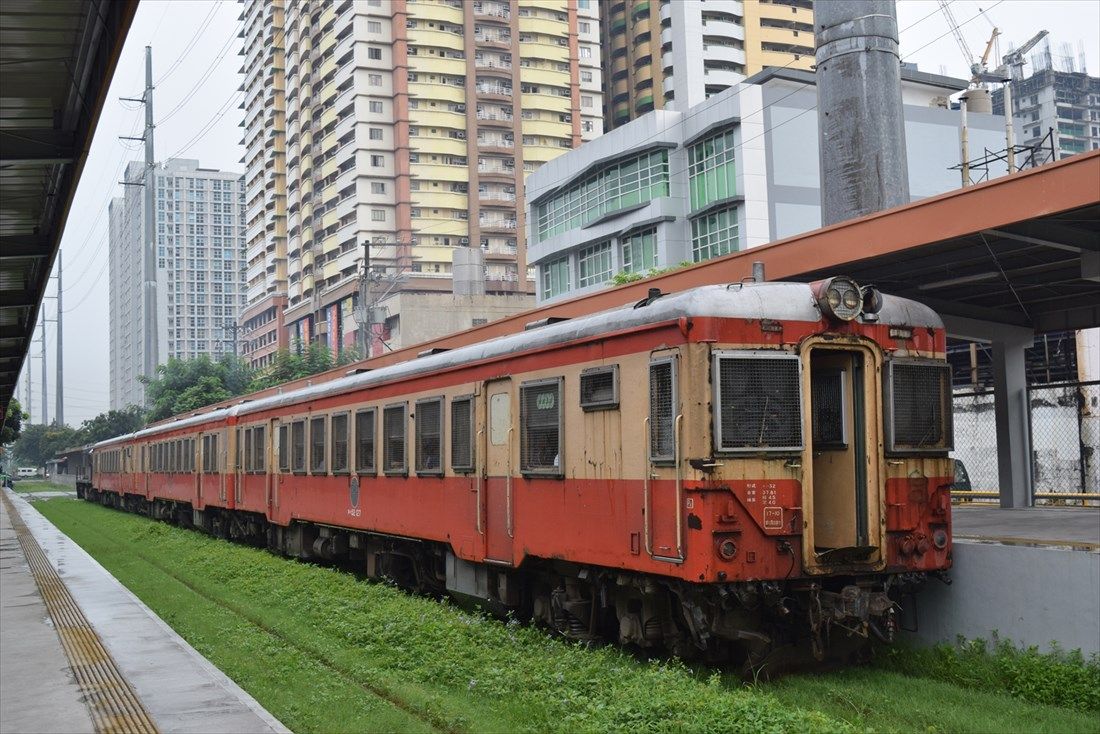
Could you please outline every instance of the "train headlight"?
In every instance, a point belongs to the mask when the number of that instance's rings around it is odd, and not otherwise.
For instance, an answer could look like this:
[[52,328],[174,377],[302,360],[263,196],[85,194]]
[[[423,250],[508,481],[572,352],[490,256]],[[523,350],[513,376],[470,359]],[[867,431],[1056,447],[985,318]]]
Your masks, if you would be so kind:
[[845,321],[851,321],[857,318],[863,309],[864,296],[856,282],[850,278],[843,276],[837,276],[815,284],[815,294],[819,307],[826,316]]

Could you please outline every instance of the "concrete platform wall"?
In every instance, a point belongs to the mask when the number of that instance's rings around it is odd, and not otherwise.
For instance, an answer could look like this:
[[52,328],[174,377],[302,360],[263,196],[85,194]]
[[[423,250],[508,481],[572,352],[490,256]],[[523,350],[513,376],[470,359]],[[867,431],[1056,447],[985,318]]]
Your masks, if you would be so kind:
[[956,539],[954,546],[954,567],[950,573],[953,583],[950,587],[932,580],[917,597],[918,629],[914,636],[919,643],[954,642],[958,636],[989,639],[994,633],[1019,645],[1034,645],[1046,651],[1054,641],[1064,650],[1080,649],[1087,656],[1100,651],[1100,552],[1045,546],[1012,545]]

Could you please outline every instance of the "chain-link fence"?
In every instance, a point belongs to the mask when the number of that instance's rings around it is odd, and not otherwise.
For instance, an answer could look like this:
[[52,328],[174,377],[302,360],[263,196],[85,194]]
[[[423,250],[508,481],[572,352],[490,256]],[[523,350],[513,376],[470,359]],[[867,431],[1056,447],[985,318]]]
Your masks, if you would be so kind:
[[[1100,491],[1100,382],[1081,382],[1033,387],[1029,389],[1030,429],[1032,456],[1032,487],[1036,504],[1083,504]],[[1090,504],[1097,504],[1094,496]]]
[[[1036,505],[1100,505],[1100,381],[1037,386],[1030,388],[1028,395],[1033,497]],[[998,471],[996,426],[993,391],[956,392],[954,399],[955,458],[963,463],[970,492],[957,492],[956,497],[963,501],[998,502]]]

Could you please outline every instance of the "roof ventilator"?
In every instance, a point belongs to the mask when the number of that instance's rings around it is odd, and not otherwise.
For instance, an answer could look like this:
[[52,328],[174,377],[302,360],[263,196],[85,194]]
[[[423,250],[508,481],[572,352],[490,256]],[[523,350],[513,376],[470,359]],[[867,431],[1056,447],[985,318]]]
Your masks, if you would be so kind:
[[651,304],[660,298],[667,294],[662,293],[659,288],[653,287],[654,288],[649,288],[647,297],[637,302],[634,306],[635,309],[645,307]]

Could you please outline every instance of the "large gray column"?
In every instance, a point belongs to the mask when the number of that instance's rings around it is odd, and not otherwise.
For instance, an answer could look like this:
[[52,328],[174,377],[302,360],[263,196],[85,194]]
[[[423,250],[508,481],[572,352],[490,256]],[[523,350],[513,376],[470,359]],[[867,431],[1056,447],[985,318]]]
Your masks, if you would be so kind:
[[1005,508],[1029,506],[1031,497],[1031,451],[1029,438],[1025,350],[1033,344],[1033,338],[1017,338],[996,339],[992,342],[995,416],[996,424],[1000,505]]
[[823,227],[910,202],[909,195],[895,0],[831,0],[815,4],[816,57]]

